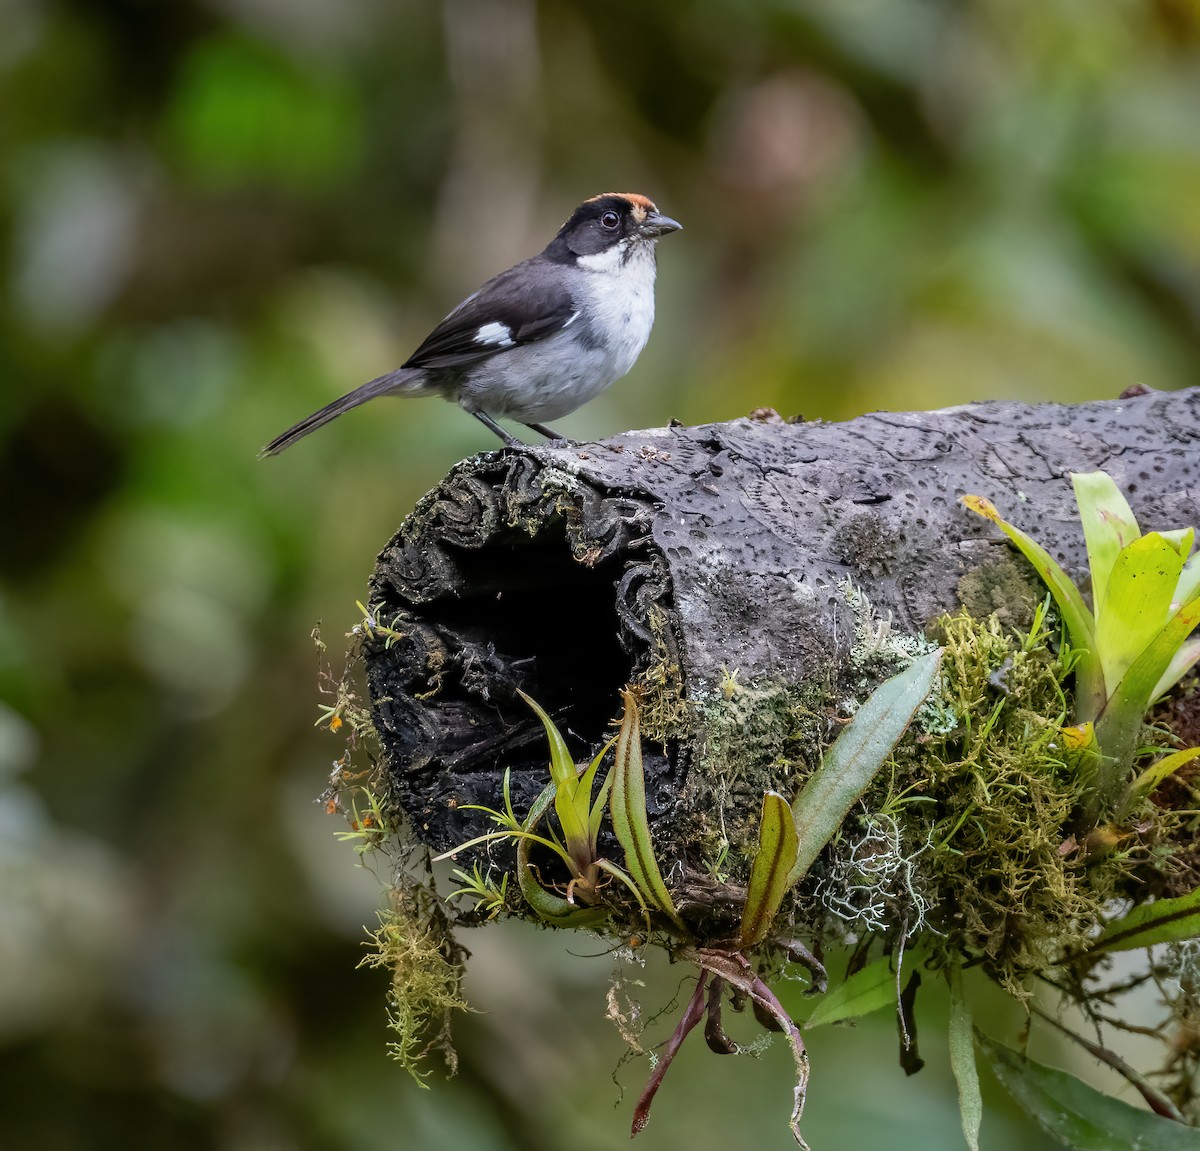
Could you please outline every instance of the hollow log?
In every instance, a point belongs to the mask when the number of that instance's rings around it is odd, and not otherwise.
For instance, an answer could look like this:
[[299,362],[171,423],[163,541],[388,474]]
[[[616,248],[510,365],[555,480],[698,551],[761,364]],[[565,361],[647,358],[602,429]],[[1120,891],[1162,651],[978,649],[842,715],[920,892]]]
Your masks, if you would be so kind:
[[702,779],[715,740],[741,739],[767,783],[784,789],[796,780],[771,780],[772,763],[803,761],[810,748],[780,750],[769,724],[745,710],[722,728],[712,705],[742,694],[794,709],[856,689],[852,653],[865,628],[918,636],[936,616],[964,605],[979,615],[994,609],[1018,622],[1045,591],[997,531],[957,503],[962,493],[984,494],[1086,586],[1086,555],[1068,473],[1102,469],[1112,474],[1146,531],[1200,524],[1200,388],[1074,405],[989,402],[929,412],[875,413],[841,423],[785,422],[768,410],[729,423],[631,432],[597,443],[558,443],[485,453],[464,461],[422,499],[378,557],[370,592],[372,613],[400,636],[366,649],[368,683],[393,792],[422,839],[441,851],[484,829],[480,815],[460,810],[471,803],[499,806],[504,772],[510,770],[513,806],[522,814],[547,783],[545,735],[516,691],[524,690],[551,713],[580,757],[604,744],[619,708],[618,689],[632,680],[645,684],[647,807],[657,838],[684,833],[689,806],[761,802],[763,778],[727,779],[720,794]]

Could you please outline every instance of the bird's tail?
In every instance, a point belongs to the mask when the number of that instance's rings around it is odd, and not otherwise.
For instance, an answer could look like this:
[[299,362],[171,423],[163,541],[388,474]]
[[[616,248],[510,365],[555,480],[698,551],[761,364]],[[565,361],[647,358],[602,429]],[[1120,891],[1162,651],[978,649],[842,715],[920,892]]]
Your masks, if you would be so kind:
[[415,395],[424,393],[423,380],[424,373],[408,369],[399,369],[361,385],[348,393],[334,400],[276,437],[260,451],[259,458],[275,455],[289,447],[300,439],[346,412],[376,397],[388,394]]

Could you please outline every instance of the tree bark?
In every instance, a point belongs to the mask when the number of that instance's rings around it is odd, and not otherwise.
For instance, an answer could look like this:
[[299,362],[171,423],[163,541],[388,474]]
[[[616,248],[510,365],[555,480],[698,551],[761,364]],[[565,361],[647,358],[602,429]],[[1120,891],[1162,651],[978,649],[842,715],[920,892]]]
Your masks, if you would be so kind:
[[[550,711],[578,752],[603,744],[624,683],[640,678],[658,693],[657,752],[646,751],[648,811],[660,836],[679,816],[714,733],[705,708],[735,691],[770,681],[837,694],[859,673],[848,663],[864,609],[852,587],[870,599],[877,626],[915,635],[937,616],[965,604],[979,615],[995,608],[1016,622],[1045,592],[993,527],[958,505],[962,493],[984,494],[1086,585],[1086,555],[1068,473],[1103,469],[1114,477],[1146,531],[1200,524],[1200,388],[1075,405],[995,402],[928,412],[870,414],[844,423],[785,423],[768,411],[723,424],[632,432],[598,443],[544,445],[482,454],[457,465],[417,506],[379,556],[371,585],[371,612],[401,638],[367,644],[367,670],[374,714],[395,795],[424,841],[444,850],[482,829],[478,814],[459,810],[468,803],[499,804],[504,769],[511,769],[513,806],[523,813],[547,781],[544,735],[516,691],[521,688]],[[740,738],[758,738],[748,723]]]

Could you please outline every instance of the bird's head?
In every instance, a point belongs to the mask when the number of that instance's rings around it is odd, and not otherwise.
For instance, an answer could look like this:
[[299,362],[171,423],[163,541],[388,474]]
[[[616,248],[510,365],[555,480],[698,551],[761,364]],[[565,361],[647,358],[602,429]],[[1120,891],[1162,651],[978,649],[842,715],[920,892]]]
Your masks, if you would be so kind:
[[637,193],[605,193],[586,200],[575,209],[546,250],[546,255],[566,262],[617,253],[623,263],[635,250],[650,248],[663,235],[681,229],[682,225],[661,213],[650,199]]

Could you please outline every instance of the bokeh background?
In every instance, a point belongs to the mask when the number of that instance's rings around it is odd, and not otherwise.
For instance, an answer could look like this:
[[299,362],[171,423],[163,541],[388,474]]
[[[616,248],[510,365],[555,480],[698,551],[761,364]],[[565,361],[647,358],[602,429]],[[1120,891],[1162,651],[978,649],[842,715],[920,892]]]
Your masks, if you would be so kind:
[[[686,226],[660,246],[659,324],[633,375],[561,426],[575,436],[736,417],[761,404],[822,419],[999,397],[1080,400],[1200,383],[1200,5],[1194,0],[783,0],[576,4],[559,0],[0,0],[0,1146],[7,1148],[621,1148],[644,1062],[615,1069],[623,1045],[602,1017],[610,960],[586,937],[568,941],[517,923],[471,934],[470,996],[484,1012],[461,1021],[461,1075],[422,1092],[385,1058],[384,975],[354,970],[385,879],[361,868],[315,800],[341,747],[317,719],[317,658],[309,633],[320,620],[335,659],[378,550],[416,499],[464,455],[496,446],[477,422],[436,401],[371,404],[276,460],[255,460],[260,444],[331,397],[399,363],[429,328],[481,279],[541,247],[579,199],[604,190],[642,190]],[[957,1147],[958,1122],[932,988],[921,1076],[903,1079],[889,1022],[815,1035],[809,1137],[818,1146]],[[668,1078],[641,1147],[788,1147],[789,1059],[780,1044],[757,1060],[717,1060],[695,1041]],[[989,1081],[985,1147],[1042,1146]],[[649,1011],[676,994],[682,972],[654,964],[644,973]],[[1076,1060],[1043,1039],[1044,1059]]]

